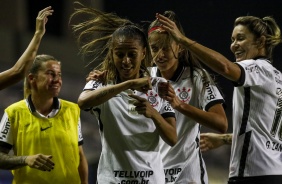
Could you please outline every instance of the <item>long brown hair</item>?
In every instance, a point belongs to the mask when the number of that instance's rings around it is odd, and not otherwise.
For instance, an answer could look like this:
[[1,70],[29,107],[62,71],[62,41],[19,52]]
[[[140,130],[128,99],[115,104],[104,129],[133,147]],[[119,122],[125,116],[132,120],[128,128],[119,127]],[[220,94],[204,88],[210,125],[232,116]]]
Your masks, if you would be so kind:
[[114,81],[118,74],[115,66],[113,60],[112,54],[113,44],[115,40],[119,37],[125,37],[134,39],[139,41],[142,46],[146,49],[146,55],[141,64],[141,72],[146,73],[143,75],[149,75],[147,67],[151,66],[151,56],[147,39],[146,35],[144,31],[139,25],[135,24],[128,19],[122,18],[113,13],[106,13],[90,7],[87,7],[82,4],[76,1],[74,5],[78,5],[74,12],[70,18],[70,24],[75,18],[82,17],[83,21],[79,23],[71,25],[74,33],[77,39],[78,45],[79,43],[80,52],[84,58],[89,57],[92,59],[86,66],[94,62],[98,65],[95,69],[103,71],[107,70],[107,75],[105,80],[106,84],[109,81]]

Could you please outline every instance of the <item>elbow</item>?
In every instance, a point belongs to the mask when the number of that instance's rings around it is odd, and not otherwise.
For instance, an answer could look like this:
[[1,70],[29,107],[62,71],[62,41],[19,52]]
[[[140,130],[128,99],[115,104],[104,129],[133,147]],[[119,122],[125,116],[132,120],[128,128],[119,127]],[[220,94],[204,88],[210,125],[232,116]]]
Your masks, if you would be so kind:
[[173,136],[175,137],[166,143],[170,144],[168,145],[172,147],[175,145],[176,145],[176,144],[178,140],[177,136]]
[[224,119],[220,126],[219,125],[218,131],[221,133],[226,133],[228,129],[228,123],[227,119]]
[[95,105],[90,98],[89,93],[91,91],[85,91],[83,92],[82,92],[78,98],[77,103],[80,108],[81,109],[86,110],[84,109],[88,109],[94,106],[95,106]]
[[219,73],[224,76],[228,76],[230,72],[230,70],[229,66],[226,62],[222,64],[221,69]]
[[219,73],[226,78],[232,81],[238,81],[240,77],[240,68],[233,63],[232,64],[229,60],[229,62],[225,62],[222,66],[221,71]]
[[14,70],[12,73],[12,81],[14,81],[14,83],[18,82],[23,79],[25,78],[26,74],[26,72],[22,70],[17,69],[19,70]]
[[82,108],[83,110],[88,108],[85,100],[79,98],[77,102],[77,103],[81,110]]

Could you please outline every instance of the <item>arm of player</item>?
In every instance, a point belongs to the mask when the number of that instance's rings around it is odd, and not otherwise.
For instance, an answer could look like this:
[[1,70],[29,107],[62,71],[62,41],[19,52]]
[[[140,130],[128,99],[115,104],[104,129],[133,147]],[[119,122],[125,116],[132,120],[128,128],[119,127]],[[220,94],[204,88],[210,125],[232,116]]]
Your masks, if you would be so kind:
[[137,100],[137,101],[132,104],[136,106],[135,109],[138,113],[139,114],[143,114],[145,117],[150,118],[152,119],[155,125],[159,132],[161,137],[165,142],[171,146],[175,145],[177,141],[176,125],[176,121],[174,117],[165,118],[165,120],[158,111],[151,106],[149,102],[145,99],[135,95],[128,95],[131,97]]
[[146,92],[147,90],[151,89],[151,85],[150,78],[145,77],[147,78],[141,78],[129,80],[126,81],[118,84],[106,86],[95,90],[86,90],[81,93],[78,99],[78,104],[81,109],[85,109],[93,107],[101,104],[105,102],[121,92],[128,89],[135,89],[142,92]]
[[51,15],[52,15],[53,11],[50,6],[49,6],[39,12],[37,17],[36,20],[36,30],[34,35],[26,50],[12,68],[0,73],[0,89],[3,89],[9,86],[18,82],[22,79],[24,78],[30,67],[36,55],[42,38],[45,33],[45,23],[46,25],[48,19],[47,17]]
[[81,183],[82,184],[88,184],[88,165],[87,160],[84,153],[82,146],[79,146],[79,151],[80,161],[78,169],[80,177]]
[[8,152],[10,151],[2,147],[0,147],[0,169],[11,170],[17,169],[25,166],[29,166],[29,167],[44,171],[50,171],[54,168],[54,164],[51,159],[52,157],[53,156],[40,154],[28,156],[19,156],[9,155]]
[[170,103],[172,107],[181,113],[188,117],[205,126],[215,130],[219,132],[224,133],[226,132],[228,127],[228,123],[225,112],[223,108],[222,104],[216,104],[209,108],[208,111],[204,111],[181,101],[175,93],[175,91],[170,83],[168,86],[168,90],[167,95],[163,97],[166,100]]
[[157,13],[156,16],[162,25],[162,28],[169,32],[172,36],[176,42],[180,43],[181,44],[185,47],[189,49],[192,53],[196,55],[198,59],[216,72],[222,75],[228,79],[234,81],[238,81],[240,77],[241,73],[239,66],[230,61],[225,57],[221,54],[198,43],[188,38],[180,32],[176,25],[173,21],[166,17],[162,15]]
[[229,145],[233,144],[232,143],[232,140],[233,134],[224,134],[206,133],[202,133],[200,136],[200,148],[202,152],[218,148],[219,147],[226,144]]

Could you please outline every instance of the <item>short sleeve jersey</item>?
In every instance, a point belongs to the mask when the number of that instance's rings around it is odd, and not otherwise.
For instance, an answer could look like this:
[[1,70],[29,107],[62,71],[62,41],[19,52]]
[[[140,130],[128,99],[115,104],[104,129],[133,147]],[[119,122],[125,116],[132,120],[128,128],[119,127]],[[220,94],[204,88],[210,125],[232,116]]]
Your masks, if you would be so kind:
[[[100,157],[98,168],[98,183],[137,183],[164,184],[164,175],[162,162],[159,149],[159,142],[160,136],[152,119],[146,117],[137,113],[133,104],[134,99],[129,97],[128,94],[133,94],[146,99],[164,118],[169,117],[175,117],[174,111],[168,103],[158,96],[157,91],[157,83],[165,80],[161,78],[151,78],[152,84],[152,89],[145,93],[129,90],[123,91],[102,104],[91,109],[97,118],[99,125],[102,144],[102,151]],[[94,81],[89,81],[83,90],[94,90],[105,87],[101,83]]]
[[[100,157],[98,169],[98,183],[138,183],[161,184],[165,184],[165,178],[163,170],[163,166],[159,149],[159,142],[160,136],[152,119],[146,117],[137,113],[133,104],[134,99],[130,98],[127,94],[133,94],[146,99],[164,118],[171,117],[175,117],[174,111],[168,103],[157,95],[157,86],[158,82],[166,80],[161,78],[151,78],[152,84],[152,89],[145,93],[129,90],[123,91],[102,104],[92,108],[92,112],[96,117],[99,123],[102,146],[102,151]],[[104,87],[101,83],[94,81],[89,81],[83,90],[95,90]]]
[[255,59],[241,61],[237,63],[241,69],[241,77],[239,81],[235,86],[233,97],[233,131],[232,150],[230,166],[230,177],[242,177],[268,175],[282,175],[282,124],[281,120],[282,110],[282,76],[281,72],[274,68],[268,60],[263,58]]
[[[161,150],[166,177],[166,183],[172,184],[173,183],[200,183],[198,184],[208,183],[208,179],[206,169],[206,167],[199,148],[199,144],[200,124],[179,112],[175,109],[178,140],[177,144],[172,147],[161,141]],[[224,103],[221,93],[218,89],[206,74],[204,70],[195,69],[193,74],[190,73],[190,68],[185,66],[180,62],[178,67],[174,75],[169,81],[172,85],[178,98],[183,102],[203,110],[206,111],[214,105]],[[161,76],[160,71],[155,67],[150,68],[151,76]],[[193,79],[193,84],[191,79],[191,78]]]

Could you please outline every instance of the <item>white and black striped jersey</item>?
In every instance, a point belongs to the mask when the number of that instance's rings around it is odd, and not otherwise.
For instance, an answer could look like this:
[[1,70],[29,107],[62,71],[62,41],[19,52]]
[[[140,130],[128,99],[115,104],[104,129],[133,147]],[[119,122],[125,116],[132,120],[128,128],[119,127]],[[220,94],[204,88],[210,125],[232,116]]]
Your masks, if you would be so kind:
[[[161,146],[161,151],[163,159],[163,163],[165,168],[166,180],[166,184],[181,183],[187,183],[208,184],[208,179],[205,164],[200,151],[199,146],[200,124],[179,112],[175,109],[178,139],[177,144],[171,147],[162,141]],[[184,102],[200,109],[207,111],[212,106],[219,103],[224,103],[222,96],[217,88],[204,73],[204,71],[196,68],[193,74],[193,84],[191,78],[190,68],[185,66],[180,62],[178,67],[173,77],[169,81],[172,85],[178,97]],[[156,66],[149,69],[152,76],[160,76],[160,73]]]
[[282,76],[281,72],[274,68],[268,60],[263,58],[246,60],[237,63],[241,69],[241,77],[238,83],[235,84],[233,99],[233,130],[232,151],[230,165],[230,172],[229,177],[243,177],[269,175],[282,175],[282,125],[281,121],[282,111]]
[[[108,183],[138,183],[165,184],[165,179],[159,147],[160,136],[152,119],[146,117],[137,113],[131,101],[134,100],[127,95],[131,93],[139,96],[148,100],[150,103],[164,118],[169,117],[175,117],[174,111],[168,102],[159,97],[157,93],[157,85],[159,81],[167,81],[162,78],[151,78],[152,82],[152,89],[145,93],[129,90],[123,91],[102,104],[92,108],[91,111],[96,117],[99,123],[102,146],[102,151],[100,157],[98,169],[98,175],[97,179],[99,184]],[[94,90],[105,87],[102,84],[96,81],[89,81],[83,90]]]

